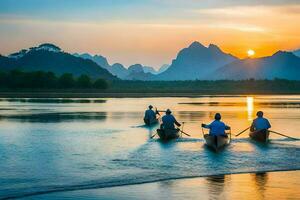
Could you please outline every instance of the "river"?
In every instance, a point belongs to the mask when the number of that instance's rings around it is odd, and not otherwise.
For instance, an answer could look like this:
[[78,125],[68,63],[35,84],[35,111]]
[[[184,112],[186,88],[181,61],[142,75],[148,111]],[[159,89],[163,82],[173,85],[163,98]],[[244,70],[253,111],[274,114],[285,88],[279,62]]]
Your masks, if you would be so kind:
[[[300,137],[300,95],[271,95],[265,96],[216,96],[145,98],[45,99],[20,99],[12,98],[0,99],[0,199],[11,198],[38,198],[41,194],[45,198],[51,198],[51,194],[56,194],[55,198],[70,191],[86,191],[90,189],[103,189],[103,193],[110,188],[122,186],[131,188],[135,184],[150,185],[142,188],[152,188],[151,184],[178,180],[177,184],[184,184],[185,179],[218,175],[249,173],[259,174],[272,171],[300,170],[300,142],[271,134],[269,144],[259,144],[250,140],[247,133],[232,138],[230,145],[218,153],[212,151],[205,146],[202,136],[201,123],[209,123],[213,119],[215,112],[220,112],[224,122],[232,127],[232,133],[235,134],[248,127],[258,110],[263,110],[272,125],[272,130],[294,137]],[[143,125],[143,114],[149,103],[161,110],[170,108],[178,121],[185,122],[183,129],[192,136],[184,136],[180,139],[165,143],[160,141],[157,137],[150,139],[151,135],[155,134],[158,125],[148,128]],[[118,190],[114,189],[113,194],[123,193],[132,194],[139,189]],[[295,171],[296,175],[290,176],[290,180],[297,175],[299,181],[299,171]],[[167,194],[175,195],[174,191],[169,189]],[[289,186],[292,191],[299,183]],[[201,184],[209,184],[209,182],[202,180]],[[256,179],[251,175],[249,179]]]

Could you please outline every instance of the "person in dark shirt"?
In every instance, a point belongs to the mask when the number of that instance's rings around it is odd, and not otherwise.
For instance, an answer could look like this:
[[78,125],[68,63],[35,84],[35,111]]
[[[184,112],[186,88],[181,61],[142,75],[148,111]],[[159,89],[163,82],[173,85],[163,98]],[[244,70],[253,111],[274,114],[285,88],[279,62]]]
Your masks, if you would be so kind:
[[144,119],[145,124],[151,125],[149,124],[157,123],[156,113],[157,115],[158,113],[152,110],[153,106],[151,105],[150,104],[148,108],[145,112]]
[[162,118],[162,123],[161,128],[164,129],[175,129],[175,125],[177,125],[179,128],[181,125],[171,113],[172,113],[170,109],[167,109],[166,112],[166,116],[165,114]]
[[267,119],[263,117],[263,113],[262,111],[258,111],[256,115],[257,115],[257,118],[253,120],[252,125],[251,123],[250,131],[254,131],[263,130],[265,129],[266,130],[270,128],[271,128],[271,126],[268,120],[269,119]]
[[210,131],[209,134],[215,136],[221,135],[226,136],[227,136],[225,132],[225,130],[230,130],[230,127],[226,125],[221,120],[221,115],[220,113],[216,113],[215,116],[215,120],[211,123],[209,125],[203,124],[202,125],[203,128],[207,128],[211,130]]

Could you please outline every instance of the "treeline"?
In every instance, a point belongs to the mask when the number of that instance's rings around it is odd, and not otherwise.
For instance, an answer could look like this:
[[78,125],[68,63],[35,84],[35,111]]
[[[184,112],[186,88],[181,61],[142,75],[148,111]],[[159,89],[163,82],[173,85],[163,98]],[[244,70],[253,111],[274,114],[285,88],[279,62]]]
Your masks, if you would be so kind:
[[0,88],[17,89],[25,88],[34,89],[62,89],[79,88],[86,89],[84,88],[107,89],[108,85],[107,80],[101,79],[92,80],[88,75],[82,75],[78,77],[74,77],[72,74],[68,73],[63,74],[60,76],[55,75],[53,72],[45,72],[41,71],[31,72],[23,72],[18,70],[14,70],[9,72],[0,72]]
[[214,94],[264,94],[287,93],[300,93],[300,81],[287,80],[283,79],[265,80],[259,80],[249,79],[247,80],[226,80],[206,81],[202,80],[188,81],[116,81],[112,82],[108,91],[117,93],[120,92],[137,93],[141,92],[146,93],[181,93]]

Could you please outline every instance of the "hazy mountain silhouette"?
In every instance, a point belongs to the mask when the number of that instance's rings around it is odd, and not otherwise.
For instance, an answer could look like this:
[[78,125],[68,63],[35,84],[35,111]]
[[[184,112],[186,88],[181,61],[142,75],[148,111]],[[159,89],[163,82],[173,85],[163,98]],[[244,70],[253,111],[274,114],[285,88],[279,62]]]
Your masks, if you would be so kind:
[[52,44],[42,44],[37,47],[33,47],[27,50],[21,50],[20,52],[12,54],[7,57],[0,57],[0,70],[9,70],[18,69],[22,71],[50,71],[58,75],[66,73],[70,73],[77,76],[84,74],[94,78],[117,79],[116,77],[111,74],[106,70],[100,67],[93,61],[74,56],[70,54],[64,52],[58,47]]
[[214,73],[212,73],[210,77],[216,79],[223,79],[240,80],[253,78],[256,79],[272,79],[277,78],[293,80],[300,80],[300,58],[296,56],[290,52],[279,51],[271,56],[260,58],[249,58],[241,60],[238,60],[226,65],[218,70]]
[[157,74],[161,73],[167,70],[167,69],[171,66],[167,64],[163,64],[159,69],[157,72]]
[[143,66],[143,71],[146,73],[156,74],[159,72],[157,71],[152,67],[148,66],[147,66]]
[[184,80],[207,79],[211,79],[207,75],[219,68],[233,61],[237,60],[237,58],[229,54],[224,53],[220,48],[215,45],[211,44],[207,47],[204,46],[198,42],[193,42],[189,47],[181,50],[178,54],[176,59],[175,59],[167,70],[158,75],[157,75],[155,79],[160,80]]
[[293,52],[296,56],[300,57],[300,49],[294,51]]
[[114,75],[115,75],[120,78],[122,79],[126,79],[124,78],[127,77],[129,74],[128,70],[121,64],[120,63],[116,63],[112,65],[109,71]]
[[157,72],[154,68],[147,66],[143,66],[139,64],[131,65],[128,69],[123,66],[122,64],[118,63],[116,63],[112,65],[110,65],[105,57],[100,55],[95,55],[93,56],[87,53],[81,54],[75,53],[74,55],[82,58],[91,60],[98,64],[100,66],[106,69],[112,74],[116,76],[121,79],[132,80],[140,80],[139,76],[143,80],[147,77],[149,76],[145,74],[151,73],[152,74],[157,74]]

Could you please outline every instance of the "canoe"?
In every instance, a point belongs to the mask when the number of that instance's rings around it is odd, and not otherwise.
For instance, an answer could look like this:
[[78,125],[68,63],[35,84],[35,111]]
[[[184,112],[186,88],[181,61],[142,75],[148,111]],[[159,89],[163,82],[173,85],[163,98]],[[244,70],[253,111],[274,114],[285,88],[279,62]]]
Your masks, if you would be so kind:
[[268,141],[269,137],[269,131],[265,129],[261,130],[260,130],[252,132],[249,133],[250,138],[254,140],[259,142],[266,143]]
[[161,140],[166,140],[175,139],[179,137],[180,136],[179,133],[180,130],[178,129],[157,129],[157,133],[159,136]]
[[227,136],[215,136],[207,134],[205,134],[204,137],[205,141],[207,146],[215,150],[216,151],[217,151],[229,144],[230,140],[231,139]]
[[145,125],[150,126],[157,124],[159,122],[158,119],[148,120],[144,119],[144,121]]

